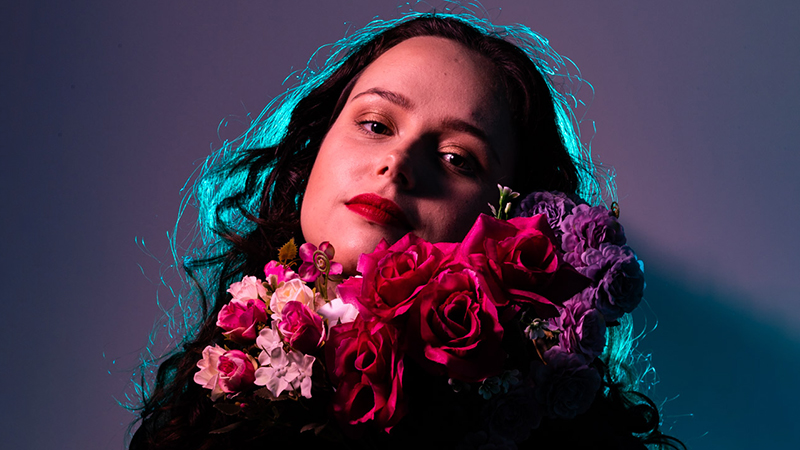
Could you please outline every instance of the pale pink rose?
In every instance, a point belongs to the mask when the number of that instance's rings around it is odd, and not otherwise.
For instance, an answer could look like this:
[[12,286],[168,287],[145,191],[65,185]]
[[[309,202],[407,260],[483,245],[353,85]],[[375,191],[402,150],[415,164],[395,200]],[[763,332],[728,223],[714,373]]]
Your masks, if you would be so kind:
[[212,391],[210,395],[212,400],[216,400],[225,393],[219,383],[219,376],[218,365],[219,359],[226,351],[217,345],[213,346],[207,346],[203,351],[203,358],[197,363],[197,367],[201,370],[194,374],[194,381],[203,387]]
[[273,293],[270,303],[270,308],[273,313],[272,318],[276,320],[280,320],[284,306],[291,301],[296,301],[308,307],[313,311],[316,311],[318,299],[312,290],[300,279],[293,279],[286,282]]
[[245,276],[242,281],[231,284],[227,292],[228,292],[232,295],[234,300],[244,300],[260,298],[264,300],[268,299],[267,291],[261,280],[253,276]]

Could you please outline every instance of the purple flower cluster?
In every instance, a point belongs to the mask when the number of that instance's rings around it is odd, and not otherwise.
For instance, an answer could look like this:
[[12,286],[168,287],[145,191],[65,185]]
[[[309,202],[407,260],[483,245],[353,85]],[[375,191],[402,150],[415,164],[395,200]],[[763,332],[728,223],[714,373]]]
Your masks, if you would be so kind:
[[593,284],[578,295],[586,302],[594,305],[604,316],[609,321],[617,320],[625,313],[633,311],[638,305],[643,297],[645,283],[642,263],[630,247],[607,244],[602,244],[599,249],[588,248],[583,254],[582,261],[587,265],[578,267],[578,271],[593,280]]
[[566,194],[559,192],[538,191],[531,194],[521,201],[515,213],[515,217],[532,217],[541,214],[545,214],[550,226],[555,233],[557,237],[561,238],[561,227],[563,222],[576,206],[576,203],[569,199]]
[[600,245],[606,243],[620,246],[626,243],[623,227],[607,208],[601,206],[593,207],[583,204],[575,207],[571,214],[564,219],[561,225],[562,239],[562,248],[565,253],[565,260],[577,268],[583,265],[581,261],[583,254],[589,249],[599,249]]
[[518,214],[528,216],[545,213],[559,240],[565,260],[582,274],[592,280],[592,284],[567,303],[560,317],[554,321],[562,332],[559,347],[566,351],[578,350],[587,357],[595,356],[600,345],[598,322],[603,322],[590,309],[601,313],[605,322],[613,322],[637,307],[642,298],[645,284],[642,264],[631,248],[627,246],[623,227],[611,211],[602,206],[593,207],[586,204],[577,205],[564,194],[559,192],[536,192],[525,198],[518,209]]

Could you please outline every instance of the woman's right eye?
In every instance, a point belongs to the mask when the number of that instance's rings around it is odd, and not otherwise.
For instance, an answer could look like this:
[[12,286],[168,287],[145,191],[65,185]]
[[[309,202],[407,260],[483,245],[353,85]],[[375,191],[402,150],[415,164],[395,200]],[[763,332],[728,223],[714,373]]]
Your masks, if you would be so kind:
[[387,135],[387,136],[392,134],[392,131],[390,127],[379,121],[373,120],[364,120],[358,122],[358,126],[367,134]]

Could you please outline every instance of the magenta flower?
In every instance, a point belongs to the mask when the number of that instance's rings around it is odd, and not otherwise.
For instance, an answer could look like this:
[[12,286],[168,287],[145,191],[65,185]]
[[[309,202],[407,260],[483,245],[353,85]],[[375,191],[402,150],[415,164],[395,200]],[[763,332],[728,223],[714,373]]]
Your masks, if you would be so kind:
[[461,253],[467,264],[482,273],[491,282],[489,288],[493,302],[498,306],[505,306],[509,300],[531,304],[541,319],[558,316],[556,307],[586,287],[590,282],[563,260],[554,244],[555,238],[544,214],[528,218],[515,218],[505,222],[481,214],[461,244]]
[[307,306],[300,302],[296,301],[289,301],[283,308],[282,317],[278,325],[278,328],[283,336],[284,340],[293,348],[298,351],[306,354],[311,353],[321,344],[324,336],[324,328],[321,317],[310,310]]
[[478,275],[469,268],[456,271],[447,270],[436,276],[420,291],[411,310],[407,330],[411,354],[430,372],[444,374],[451,378],[469,382],[478,382],[501,372],[507,354],[501,346],[504,331],[499,322],[497,309],[489,297]]
[[375,319],[365,320],[359,315],[354,321],[330,328],[330,337],[325,346],[327,369],[332,382],[336,388],[333,400],[333,413],[342,424],[353,425],[370,422],[375,426],[388,432],[405,415],[406,409],[402,384],[404,364],[398,341],[398,332],[393,326]]
[[252,298],[245,300],[234,300],[223,306],[218,315],[217,325],[226,331],[223,334],[235,342],[242,344],[252,343],[256,339],[258,323],[267,324],[267,317],[266,304],[261,300]]
[[383,240],[372,253],[362,254],[359,259],[357,269],[364,276],[360,278],[351,278],[339,285],[339,292],[345,302],[356,305],[362,313],[388,321],[405,314],[411,306],[417,293],[433,277],[444,257],[442,251],[434,245],[410,233],[391,246]]
[[[332,261],[334,254],[334,247],[326,241],[321,243],[319,249],[311,243],[306,243],[300,246],[299,251],[299,256],[303,262],[299,269],[300,278],[305,282],[315,282],[322,273],[321,268],[328,264],[330,268],[329,275],[337,275],[342,273],[343,268],[341,264]],[[316,252],[319,250],[325,258]],[[326,263],[323,259],[327,260]]]
[[266,282],[274,289],[281,283],[290,280],[299,278],[299,276],[292,270],[288,267],[283,265],[278,262],[273,260],[266,265],[264,269]]

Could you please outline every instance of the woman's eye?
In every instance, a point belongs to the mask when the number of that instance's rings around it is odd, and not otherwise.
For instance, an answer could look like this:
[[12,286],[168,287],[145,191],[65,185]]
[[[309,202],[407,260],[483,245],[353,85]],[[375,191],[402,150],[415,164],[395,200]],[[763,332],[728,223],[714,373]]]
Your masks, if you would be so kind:
[[391,129],[386,125],[378,121],[370,120],[366,120],[358,123],[361,128],[365,131],[371,134],[386,135],[391,135],[392,133]]
[[465,173],[471,174],[475,172],[473,165],[468,158],[463,156],[456,153],[445,153],[442,155],[442,159],[459,171]]

